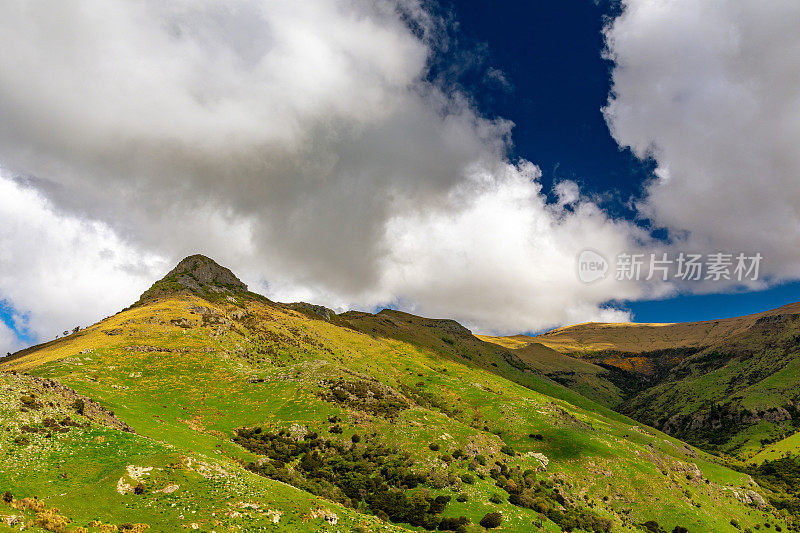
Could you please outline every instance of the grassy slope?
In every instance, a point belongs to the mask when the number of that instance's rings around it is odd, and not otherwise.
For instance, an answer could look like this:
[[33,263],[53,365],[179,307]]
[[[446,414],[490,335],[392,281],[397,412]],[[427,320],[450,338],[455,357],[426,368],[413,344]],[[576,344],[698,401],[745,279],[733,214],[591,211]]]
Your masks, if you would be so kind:
[[[792,304],[767,312],[724,320],[677,324],[583,324],[557,329],[539,336],[485,337],[490,341],[510,348],[519,355],[528,350],[533,351],[540,369],[550,376],[560,371],[573,374],[562,382],[576,390],[594,389],[596,399],[648,424],[665,429],[694,443],[747,460],[767,458],[797,450],[793,445],[798,440],[789,438],[797,429],[785,415],[799,404],[800,366],[798,337],[800,304]],[[552,356],[543,355],[540,346],[579,357],[585,361],[618,367],[631,372],[632,384],[640,377],[646,390],[627,390],[627,401],[621,402],[610,392],[621,382],[569,359],[554,361]],[[689,426],[698,425],[722,425],[721,431],[694,431]],[[722,406],[726,411],[717,419],[710,413],[713,405]],[[742,416],[742,409],[751,412]]]
[[[460,473],[464,465],[442,463],[427,445],[438,441],[445,450],[473,448],[490,457],[526,468],[538,468],[539,460],[524,453],[540,452],[550,459],[547,473],[573,501],[590,502],[601,515],[611,517],[620,531],[646,520],[656,520],[669,529],[680,523],[693,531],[734,531],[728,522],[734,516],[743,526],[777,520],[771,515],[739,503],[733,493],[753,489],[746,477],[716,464],[712,458],[658,432],[640,426],[548,380],[520,370],[500,351],[458,332],[411,323],[403,330],[399,314],[342,317],[346,324],[332,324],[259,300],[212,304],[191,296],[131,308],[75,335],[6,363],[5,367],[54,378],[103,403],[137,431],[136,435],[94,428],[48,452],[48,443],[36,441],[22,449],[8,442],[13,430],[2,440],[0,484],[21,496],[36,495],[80,523],[96,517],[109,522],[146,521],[162,532],[195,523],[204,529],[246,525],[248,531],[271,527],[267,514],[253,511],[253,518],[224,516],[242,502],[257,502],[261,508],[284,512],[278,526],[314,531],[325,526],[321,519],[305,520],[316,505],[335,510],[341,520],[337,529],[345,531],[355,522],[377,529],[375,520],[245,471],[236,462],[254,457],[229,441],[236,427],[258,425],[279,429],[300,423],[330,439],[347,438],[354,432],[371,435],[409,451],[424,468]],[[414,404],[392,421],[320,399],[320,383],[327,378],[365,379],[369,376],[405,395]],[[538,514],[524,508],[488,502],[490,494],[502,491],[488,478],[457,489],[470,495],[466,503],[451,502],[445,515],[466,515],[475,523],[489,510],[503,511],[506,531],[529,531]],[[155,468],[144,495],[119,495],[115,487],[128,464]],[[326,419],[335,413],[343,418],[344,435],[331,435]],[[498,451],[507,444],[523,454],[510,459]],[[181,489],[167,496],[152,491],[176,483]],[[35,476],[22,475],[32,459],[41,467]],[[14,412],[3,412],[3,425],[14,425]],[[57,465],[71,474],[59,482]],[[182,351],[138,351],[130,346],[150,350],[178,348]],[[204,319],[197,306],[213,311]],[[527,435],[542,434],[542,441]]]
[[739,317],[709,321],[681,323],[650,324],[626,323],[587,323],[559,328],[535,337],[519,336],[510,337],[512,341],[523,342],[526,337],[563,353],[588,353],[605,350],[616,350],[626,352],[639,352],[681,347],[709,346],[724,341],[731,336],[745,331],[763,317],[800,312],[800,303],[794,303],[770,311]]

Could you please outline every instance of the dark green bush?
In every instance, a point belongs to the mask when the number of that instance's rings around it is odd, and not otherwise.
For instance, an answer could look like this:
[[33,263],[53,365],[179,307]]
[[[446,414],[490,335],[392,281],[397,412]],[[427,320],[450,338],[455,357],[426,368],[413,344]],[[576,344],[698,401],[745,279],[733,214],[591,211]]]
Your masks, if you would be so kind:
[[73,404],[72,406],[78,414],[83,415],[84,413],[85,407],[85,403],[83,399],[77,399]]
[[490,512],[485,515],[480,521],[480,525],[487,529],[491,529],[499,527],[502,523],[502,517],[501,513],[497,512]]

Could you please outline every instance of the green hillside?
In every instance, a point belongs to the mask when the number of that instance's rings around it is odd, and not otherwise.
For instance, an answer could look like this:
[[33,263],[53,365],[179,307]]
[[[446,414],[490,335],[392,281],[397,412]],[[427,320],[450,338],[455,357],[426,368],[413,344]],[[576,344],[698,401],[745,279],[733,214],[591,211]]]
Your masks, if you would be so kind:
[[[619,414],[550,378],[522,354],[478,339],[454,321],[427,319],[394,311],[340,314],[309,304],[278,304],[252,293],[228,271],[203,256],[191,256],[149,290],[134,306],[72,335],[0,361],[0,425],[0,492],[10,492],[0,503],[0,527],[42,531],[174,531],[358,531],[435,530],[481,531],[498,523],[501,531],[729,531],[791,528],[791,519],[771,505],[749,475],[726,467],[720,459]],[[607,395],[621,395],[620,389],[608,388]]]
[[544,374],[633,418],[709,451],[735,456],[750,463],[798,452],[795,435],[800,426],[800,317],[798,304],[792,304],[772,311],[724,320],[679,324],[585,324],[557,329],[537,337],[516,336],[486,339],[510,350],[536,367]]

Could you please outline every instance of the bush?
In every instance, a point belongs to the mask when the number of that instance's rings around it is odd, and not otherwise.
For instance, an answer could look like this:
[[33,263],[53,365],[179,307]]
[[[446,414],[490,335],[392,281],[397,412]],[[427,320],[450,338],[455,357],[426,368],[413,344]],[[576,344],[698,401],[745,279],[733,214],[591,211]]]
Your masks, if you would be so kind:
[[508,445],[505,445],[499,450],[503,453],[510,456],[514,456],[516,452],[515,451],[512,447]]
[[461,475],[461,481],[466,484],[470,484],[468,485],[474,484],[475,480],[474,476],[468,473],[465,473]]
[[329,431],[334,434],[341,434],[343,431],[341,427],[337,424],[337,425],[332,426]]
[[435,452],[440,450],[440,445],[437,443],[431,443],[430,442],[429,447],[430,450]]
[[499,504],[503,503],[503,499],[502,498],[499,494],[495,493],[493,493],[489,500],[491,502],[495,504]]
[[675,527],[672,532],[673,533],[689,533],[689,530],[686,528],[682,526],[675,526]]
[[502,517],[501,513],[497,512],[490,512],[485,515],[480,521],[480,525],[485,528],[490,529],[499,527],[502,523]]
[[649,520],[641,524],[642,528],[646,531],[650,533],[663,533],[664,531],[662,527],[657,522],[653,520]]
[[144,485],[142,483],[138,483],[135,487],[134,490],[134,494],[140,495],[144,493],[145,491]]
[[358,434],[353,434],[351,438],[352,443],[356,443],[360,442],[361,438]]
[[456,499],[457,502],[463,503],[468,501],[468,495],[465,493],[460,493]]
[[7,503],[11,503],[13,500],[13,495],[10,491],[6,491],[3,495],[2,498],[3,502]]
[[448,517],[442,518],[439,524],[438,529],[442,531],[459,531],[464,530],[466,525],[470,523],[469,519],[463,516],[459,517]]
[[83,399],[77,399],[72,405],[75,410],[78,414],[83,415],[84,413],[85,407],[85,403]]

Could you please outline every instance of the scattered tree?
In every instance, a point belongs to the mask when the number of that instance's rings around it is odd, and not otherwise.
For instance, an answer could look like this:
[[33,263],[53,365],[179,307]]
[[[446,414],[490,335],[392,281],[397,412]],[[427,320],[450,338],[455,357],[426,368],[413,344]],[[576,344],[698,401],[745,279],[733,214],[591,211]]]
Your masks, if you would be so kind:
[[485,515],[480,521],[480,525],[487,529],[491,529],[499,527],[502,523],[502,516],[500,512],[490,512]]

